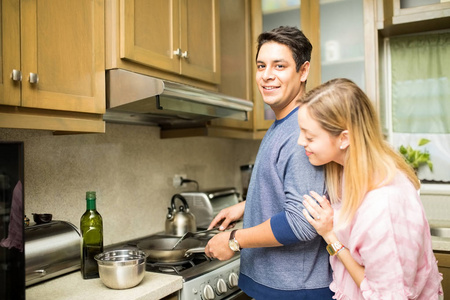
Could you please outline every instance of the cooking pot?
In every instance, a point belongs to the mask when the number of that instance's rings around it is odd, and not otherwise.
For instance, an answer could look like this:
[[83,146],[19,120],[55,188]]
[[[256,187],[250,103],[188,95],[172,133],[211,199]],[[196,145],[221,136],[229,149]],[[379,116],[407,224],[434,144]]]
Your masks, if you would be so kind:
[[99,275],[102,282],[108,287],[114,289],[127,289],[136,286],[143,280],[145,273],[146,254],[144,251],[128,249],[120,249],[101,253],[96,255],[95,258],[98,264]]
[[33,221],[34,220],[36,224],[41,224],[48,223],[52,221],[52,214],[44,214],[32,213],[33,217]]
[[149,261],[153,261],[170,263],[183,261],[188,259],[193,253],[204,253],[205,249],[205,243],[199,240],[189,238],[182,241],[172,250],[173,246],[180,239],[176,237],[166,237],[162,238],[157,238],[143,241],[137,244],[137,247],[145,252]]
[[[179,194],[175,194],[171,200],[171,207],[168,208],[168,212],[165,225],[165,232],[170,235],[181,236],[189,231],[193,232],[197,229],[195,216],[189,211],[189,207],[187,201],[183,196]],[[175,199],[179,199],[184,204],[180,206],[178,212],[175,204]]]

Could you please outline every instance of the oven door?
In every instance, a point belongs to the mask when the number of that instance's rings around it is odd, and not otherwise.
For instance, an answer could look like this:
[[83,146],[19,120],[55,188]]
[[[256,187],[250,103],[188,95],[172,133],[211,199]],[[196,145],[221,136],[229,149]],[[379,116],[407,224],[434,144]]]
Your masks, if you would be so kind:
[[242,290],[238,290],[233,294],[229,295],[228,297],[223,299],[224,300],[251,300],[252,298],[245,294]]
[[[252,298],[246,295],[242,290],[239,290],[234,293],[229,295],[225,298],[222,298],[222,300],[252,300]],[[162,300],[178,300],[182,299],[182,298],[179,292],[176,292],[172,294],[161,299]]]

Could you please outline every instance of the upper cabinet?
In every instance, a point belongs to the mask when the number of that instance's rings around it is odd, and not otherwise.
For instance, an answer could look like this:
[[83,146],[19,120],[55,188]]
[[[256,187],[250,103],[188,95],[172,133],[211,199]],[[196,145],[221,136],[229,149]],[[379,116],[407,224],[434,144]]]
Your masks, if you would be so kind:
[[[220,80],[220,55],[219,0],[115,0],[107,2],[107,31],[107,49],[108,53],[107,68],[121,68],[148,73],[155,76],[189,83],[189,79],[199,80],[207,83],[218,84]],[[142,67],[150,67],[155,69],[146,70]]]
[[74,1],[70,0],[52,1],[32,1],[2,0],[1,5],[1,19],[0,92],[0,127],[42,129],[66,131],[97,132],[104,132],[104,124],[101,117],[105,110],[104,18],[104,2],[99,0]]
[[[221,50],[221,82],[219,86],[219,92],[235,97],[252,101],[253,63],[251,59],[253,42],[251,30],[251,21],[250,0],[220,0],[220,42]],[[252,112],[248,113],[248,121],[242,121],[230,119],[215,119],[210,121],[213,126],[216,133],[220,131],[227,132],[226,128],[233,128],[234,130],[230,136],[237,137],[253,138],[253,124],[255,113],[255,104]]]
[[450,19],[450,2],[446,0],[377,0],[378,12],[378,27],[384,36],[413,33],[434,30],[449,29]]
[[[234,92],[243,95],[250,95],[254,105],[250,120],[246,122],[222,119],[210,121],[212,126],[202,129],[196,129],[207,135],[219,136],[220,135],[239,138],[261,139],[275,119],[271,108],[264,103],[254,79],[256,70],[255,58],[256,54],[256,40],[260,33],[281,26],[295,26],[301,29],[312,43],[313,47],[310,72],[307,85],[308,90],[334,77],[344,77],[352,79],[365,91],[374,102],[378,103],[377,82],[377,60],[376,56],[377,40],[375,1],[345,0],[308,0],[286,1],[252,0],[244,1],[221,0],[221,36],[222,68],[230,68],[229,72],[222,70],[222,88],[229,93]],[[246,80],[236,75],[236,69],[248,79]],[[226,83],[231,84],[226,88]]]
[[360,88],[365,89],[364,49],[364,31],[363,2],[359,0],[347,0],[343,1],[320,1],[320,43],[321,47],[320,51],[321,63],[321,81],[324,82],[337,77],[345,77],[355,82]]

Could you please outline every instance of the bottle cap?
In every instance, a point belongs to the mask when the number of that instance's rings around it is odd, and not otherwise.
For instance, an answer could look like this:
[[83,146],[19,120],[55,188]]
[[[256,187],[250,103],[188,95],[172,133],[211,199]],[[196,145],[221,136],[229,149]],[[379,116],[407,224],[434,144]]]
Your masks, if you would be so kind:
[[96,198],[96,192],[94,191],[87,191],[86,194],[86,200],[95,200]]

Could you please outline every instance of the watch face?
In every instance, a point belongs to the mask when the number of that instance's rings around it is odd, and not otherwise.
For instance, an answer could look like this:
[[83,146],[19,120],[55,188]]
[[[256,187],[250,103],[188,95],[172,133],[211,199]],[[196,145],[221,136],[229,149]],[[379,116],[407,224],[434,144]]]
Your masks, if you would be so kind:
[[326,248],[328,252],[331,256],[334,256],[337,252],[338,251],[343,247],[341,243],[338,240],[337,242],[330,244],[328,244]]
[[239,251],[239,245],[238,245],[236,240],[232,239],[234,240],[229,240],[229,245],[230,249],[236,252],[237,251]]

